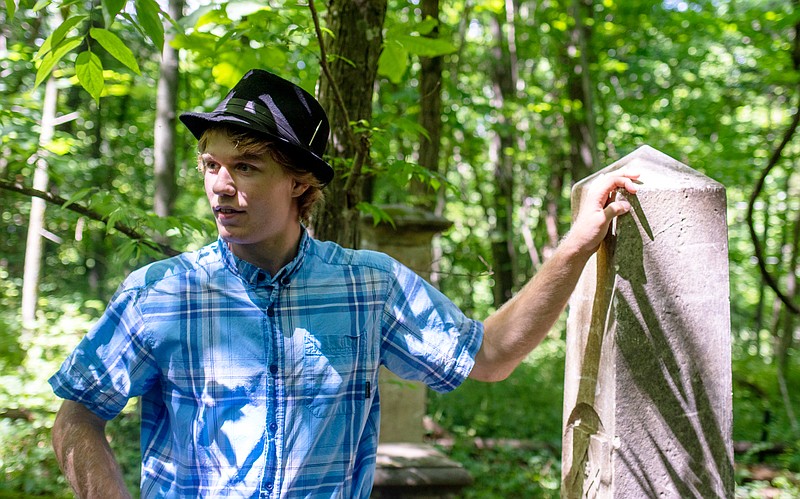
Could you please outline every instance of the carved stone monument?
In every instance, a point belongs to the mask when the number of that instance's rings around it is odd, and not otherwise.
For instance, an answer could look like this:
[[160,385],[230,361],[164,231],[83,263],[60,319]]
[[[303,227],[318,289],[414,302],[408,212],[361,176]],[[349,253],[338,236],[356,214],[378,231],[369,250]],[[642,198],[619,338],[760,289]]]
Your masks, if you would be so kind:
[[[362,226],[362,248],[384,252],[426,279],[430,279],[432,252],[432,240],[435,235],[451,226],[451,222],[420,209],[409,206],[398,205],[381,207],[392,217],[393,224],[385,223],[375,224],[368,218]],[[381,369],[379,383],[381,398],[381,414],[380,437],[381,442],[407,442],[422,443],[424,435],[423,420],[426,407],[426,388],[423,383],[405,381],[385,369]]]
[[[380,442],[378,450],[375,484],[371,498],[376,499],[410,498],[427,499],[455,497],[462,488],[472,483],[472,477],[460,464],[450,459],[430,445],[423,443],[424,434],[423,419],[426,407],[427,389],[423,383],[404,381],[387,370],[382,368],[379,380],[381,407]],[[373,224],[371,219],[366,219],[362,225],[362,247],[383,252],[393,257],[426,279],[430,278],[432,259],[432,240],[434,235],[450,227],[450,222],[418,208],[407,206],[384,206],[384,210],[392,217],[393,225],[387,223]]]
[[589,262],[571,299],[567,330],[562,479],[562,498],[694,498],[733,497],[732,399],[726,197],[724,186],[657,150],[645,146],[575,185],[572,200],[574,214],[579,210],[582,194],[604,173],[632,166],[641,172],[639,191],[636,196],[618,192],[632,203],[632,212],[617,219],[597,254]]

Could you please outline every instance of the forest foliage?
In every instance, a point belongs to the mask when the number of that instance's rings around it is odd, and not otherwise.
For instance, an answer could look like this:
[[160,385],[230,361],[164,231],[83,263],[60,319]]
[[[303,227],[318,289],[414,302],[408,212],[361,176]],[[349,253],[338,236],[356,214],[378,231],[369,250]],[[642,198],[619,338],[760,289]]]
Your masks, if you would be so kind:
[[[800,472],[797,280],[800,245],[800,182],[795,167],[800,155],[800,140],[795,136],[800,98],[800,12],[795,1],[724,0],[450,0],[439,3],[439,20],[423,16],[419,0],[388,2],[370,122],[352,122],[353,130],[369,139],[370,153],[363,173],[366,187],[358,209],[381,219],[390,204],[431,205],[430,190],[436,192],[432,208],[454,223],[437,243],[437,285],[469,314],[482,319],[503,300],[494,291],[501,283],[506,296],[526,282],[570,226],[569,191],[573,183],[646,143],[726,185],[728,201],[734,391],[734,440],[755,443],[741,463],[768,459],[789,471]],[[128,271],[173,250],[195,249],[216,237],[195,167],[195,141],[183,127],[175,128],[176,194],[170,216],[155,216],[154,144],[157,90],[165,44],[180,51],[176,111],[207,110],[250,68],[261,67],[286,76],[313,93],[334,53],[321,62],[318,30],[330,37],[324,21],[317,27],[308,4],[289,0],[193,2],[174,20],[157,1],[6,0],[0,20],[0,388],[0,492],[61,496],[66,493],[49,450],[48,433],[57,404],[45,381],[100,313]],[[478,436],[534,440],[559,447],[564,328],[558,327],[548,346],[535,353],[507,383],[493,386],[472,383],[451,395],[431,397],[430,418],[465,441]],[[422,62],[438,56],[442,62],[439,160],[436,169],[420,166],[420,145],[429,135],[420,123]],[[31,199],[44,193],[48,199],[42,234],[44,243],[34,324],[23,324],[20,314]],[[557,458],[511,452],[504,457],[527,465],[516,493],[538,480],[536,497],[557,490]],[[41,143],[46,85],[58,90],[53,136]],[[44,164],[49,176],[46,188],[34,193],[33,174]],[[123,417],[116,435],[128,445],[136,427]],[[485,472],[497,498],[513,494]],[[475,455],[465,446],[454,453],[475,462]],[[412,181],[429,185],[427,192],[407,188]],[[745,472],[740,477],[740,494],[749,494]],[[346,164],[336,166],[344,179],[350,173]],[[135,484],[136,467],[126,470]],[[524,404],[504,404],[510,396]],[[798,491],[790,481],[778,486]],[[313,4],[324,15],[325,3]]]

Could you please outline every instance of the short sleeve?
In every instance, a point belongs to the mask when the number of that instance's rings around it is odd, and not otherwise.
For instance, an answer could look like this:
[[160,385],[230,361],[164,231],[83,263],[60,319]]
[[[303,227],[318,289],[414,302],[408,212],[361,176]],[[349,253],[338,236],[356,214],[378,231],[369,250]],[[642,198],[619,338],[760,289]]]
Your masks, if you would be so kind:
[[390,284],[383,317],[382,360],[386,367],[401,378],[423,382],[436,391],[447,392],[459,386],[468,376],[474,365],[475,357],[483,340],[483,324],[465,316],[461,310],[439,291],[415,273],[395,261],[394,278]]
[[108,420],[112,419],[121,412],[130,398],[143,394],[155,382],[157,369],[147,342],[143,320],[137,304],[138,290],[125,290],[121,288],[112,299],[102,317],[66,359],[58,372],[48,380],[57,396],[80,403],[102,418]]

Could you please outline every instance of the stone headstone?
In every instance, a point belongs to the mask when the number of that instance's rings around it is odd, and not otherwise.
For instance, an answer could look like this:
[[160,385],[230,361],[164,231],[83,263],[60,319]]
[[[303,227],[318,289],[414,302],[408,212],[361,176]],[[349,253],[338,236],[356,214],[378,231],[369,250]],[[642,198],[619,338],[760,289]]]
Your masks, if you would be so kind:
[[[423,418],[426,411],[427,389],[423,383],[405,381],[383,368],[378,379],[381,401],[380,443],[378,448],[375,481],[371,497],[375,499],[442,499],[459,497],[459,492],[465,487],[472,483],[472,477],[460,464],[450,459],[431,445],[423,442],[424,438]],[[383,206],[384,210],[392,217],[393,224],[384,223],[376,224],[369,218],[364,219],[361,230],[363,248],[381,251],[395,258],[425,279],[429,279],[432,265],[432,239],[438,233],[450,227],[451,223],[420,208],[408,206]]]
[[[391,216],[393,223],[381,223],[375,224],[371,218],[364,219],[361,230],[363,248],[380,251],[392,257],[426,279],[430,278],[432,259],[432,241],[434,236],[449,227],[452,223],[420,208],[402,205],[382,206],[382,209]],[[424,435],[423,418],[425,414],[427,398],[427,389],[423,383],[405,381],[382,367],[379,377],[379,386],[381,402],[380,442],[405,442],[422,443]]]
[[602,174],[625,167],[634,167],[641,172],[639,191],[636,196],[619,193],[632,203],[632,212],[617,219],[597,254],[590,260],[570,301],[567,331],[562,468],[562,498],[690,498],[733,497],[732,400],[726,196],[724,186],[657,150],[645,146],[575,185],[572,200],[574,214],[579,210],[582,195]]

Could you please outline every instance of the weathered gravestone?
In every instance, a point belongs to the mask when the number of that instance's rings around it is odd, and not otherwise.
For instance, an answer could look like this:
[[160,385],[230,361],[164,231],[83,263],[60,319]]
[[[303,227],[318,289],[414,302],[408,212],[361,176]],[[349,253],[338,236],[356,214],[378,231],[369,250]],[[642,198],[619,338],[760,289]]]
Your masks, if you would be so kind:
[[695,498],[733,497],[732,401],[728,262],[725,187],[653,148],[645,146],[575,185],[572,201],[574,214],[579,208],[582,194],[604,173],[631,166],[641,171],[638,195],[617,194],[631,201],[633,212],[617,219],[604,243],[586,267],[571,300],[567,329],[562,478],[562,498]]
[[[426,279],[430,279],[432,254],[432,239],[438,233],[450,227],[451,222],[414,207],[401,205],[381,207],[392,217],[392,224],[386,223],[374,224],[371,218],[365,219],[361,230],[363,248],[375,250],[388,254]],[[405,381],[383,368],[380,374],[381,419],[380,432],[381,442],[401,442],[422,443],[424,435],[423,418],[425,414],[427,397],[425,384]]]
[[[380,440],[374,489],[371,498],[376,499],[410,498],[425,499],[455,497],[462,488],[472,483],[472,477],[460,464],[450,459],[430,445],[423,442],[424,438],[423,418],[426,410],[427,389],[423,383],[405,381],[383,368],[380,374],[379,385],[381,409]],[[450,227],[450,222],[418,208],[407,206],[384,206],[384,210],[392,217],[393,225],[383,223],[375,225],[368,217],[362,226],[362,248],[383,251],[410,268],[426,279],[430,278],[432,258],[432,236]]]

